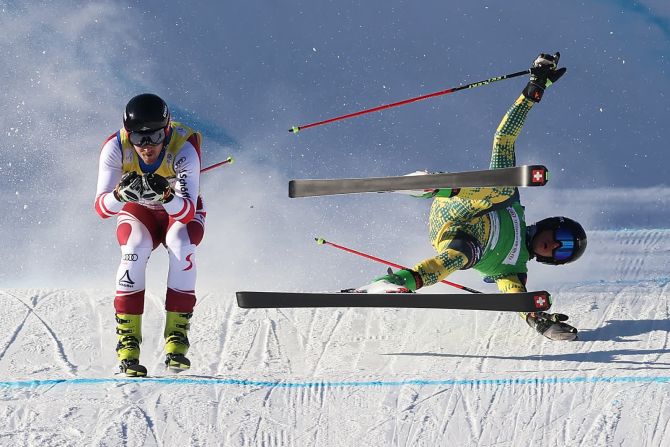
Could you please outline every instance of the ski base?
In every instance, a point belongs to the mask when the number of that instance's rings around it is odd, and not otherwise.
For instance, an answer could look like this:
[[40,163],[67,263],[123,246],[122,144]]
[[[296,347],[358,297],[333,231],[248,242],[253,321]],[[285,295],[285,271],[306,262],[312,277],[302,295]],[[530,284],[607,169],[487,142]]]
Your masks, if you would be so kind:
[[428,294],[406,293],[388,293],[376,294],[343,292],[335,293],[319,293],[238,291],[236,294],[239,308],[306,308],[329,307],[368,307],[391,308],[426,308],[526,312],[534,312],[548,310],[551,306],[551,295],[545,291],[538,291],[508,294],[494,293],[464,294]]
[[487,170],[450,173],[443,173],[414,176],[402,176],[338,179],[306,179],[290,180],[289,185],[289,197],[293,198],[330,195],[375,192],[389,192],[405,190],[414,190],[431,189],[509,186],[520,187],[545,185],[549,177],[547,168],[542,165],[525,165],[515,167]]

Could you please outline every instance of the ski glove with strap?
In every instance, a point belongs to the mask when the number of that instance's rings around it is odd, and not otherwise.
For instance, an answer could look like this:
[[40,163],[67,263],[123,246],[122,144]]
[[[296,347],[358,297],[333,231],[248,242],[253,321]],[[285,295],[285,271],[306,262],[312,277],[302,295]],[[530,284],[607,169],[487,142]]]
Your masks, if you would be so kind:
[[553,55],[541,53],[534,61],[531,68],[531,75],[530,80],[523,91],[523,95],[528,99],[534,102],[539,102],[542,98],[545,89],[558,80],[567,70],[565,67],[557,69],[558,62],[561,54],[557,52]]
[[526,321],[528,325],[547,338],[552,340],[571,341],[577,339],[577,329],[565,322],[569,317],[564,314],[556,313],[552,314],[544,312],[535,312],[526,314]]
[[173,197],[173,193],[168,181],[165,178],[158,174],[146,174],[142,176],[142,199],[151,202],[167,203],[171,201]]
[[129,172],[123,175],[119,183],[113,192],[114,197],[121,202],[138,202],[142,194],[142,178],[135,171]]

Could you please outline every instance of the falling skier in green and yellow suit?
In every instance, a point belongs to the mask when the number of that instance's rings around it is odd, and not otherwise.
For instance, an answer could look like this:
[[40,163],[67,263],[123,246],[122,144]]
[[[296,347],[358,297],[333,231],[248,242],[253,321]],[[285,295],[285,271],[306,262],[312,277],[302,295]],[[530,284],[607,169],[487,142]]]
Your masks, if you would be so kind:
[[[371,283],[355,290],[370,293],[412,292],[422,287],[433,285],[459,269],[475,268],[489,281],[495,281],[500,291],[504,293],[526,292],[527,262],[533,258],[544,264],[559,265],[574,261],[583,254],[587,243],[586,235],[581,225],[566,217],[550,217],[529,226],[525,224],[524,209],[521,205],[518,189],[514,187],[442,189],[428,191],[408,192],[415,196],[433,199],[429,221],[430,238],[437,255],[415,265],[413,269],[399,270],[377,279]],[[552,55],[542,54],[533,62],[530,81],[502,119],[494,136],[490,170],[516,166],[515,143],[529,111],[542,98],[545,88],[558,80],[566,72],[565,68],[557,69],[560,53]],[[528,324],[546,337],[555,340],[575,340],[578,330],[564,322],[568,316],[536,312],[522,314]]]

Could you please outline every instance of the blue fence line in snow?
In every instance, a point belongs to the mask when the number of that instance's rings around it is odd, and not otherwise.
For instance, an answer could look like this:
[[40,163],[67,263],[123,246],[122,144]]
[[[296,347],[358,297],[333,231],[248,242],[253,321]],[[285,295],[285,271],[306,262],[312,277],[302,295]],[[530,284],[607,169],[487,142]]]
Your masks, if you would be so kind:
[[155,383],[185,385],[225,385],[278,388],[327,388],[350,387],[396,387],[412,385],[425,386],[480,386],[491,385],[496,386],[529,385],[580,384],[605,383],[670,383],[670,376],[644,376],[640,377],[609,377],[525,378],[475,379],[424,380],[420,379],[393,381],[378,381],[292,382],[249,380],[215,378],[163,377],[128,378],[86,378],[31,380],[13,381],[0,381],[0,388],[28,388],[44,386],[67,385],[89,385],[131,383]]

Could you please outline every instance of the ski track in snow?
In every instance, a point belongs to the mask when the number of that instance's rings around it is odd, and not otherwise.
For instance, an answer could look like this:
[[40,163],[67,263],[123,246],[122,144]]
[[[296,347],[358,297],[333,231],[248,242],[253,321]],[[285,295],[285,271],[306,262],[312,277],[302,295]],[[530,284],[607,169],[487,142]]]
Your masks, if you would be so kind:
[[[77,367],[70,362],[66,353],[62,342],[58,338],[51,326],[40,316],[40,307],[45,306],[49,302],[50,298],[53,298],[59,293],[55,292],[49,292],[42,296],[39,293],[31,296],[30,300],[24,300],[13,294],[8,293],[4,291],[0,291],[3,296],[15,300],[23,305],[27,311],[23,319],[16,328],[9,342],[0,354],[0,362],[6,351],[18,340],[21,335],[25,337],[32,335],[31,331],[37,330],[30,326],[31,322],[36,320],[45,331],[51,344],[55,350],[55,356],[65,367],[68,374],[74,376],[77,369]],[[39,342],[45,342],[42,338]]]
[[172,376],[161,369],[162,298],[148,293],[144,325],[143,360],[158,380],[134,380],[115,376],[113,292],[90,290],[0,290],[5,311],[0,317],[4,330],[0,338],[0,416],[5,422],[0,432],[0,445],[175,445],[296,446],[312,445],[413,446],[458,445],[507,446],[531,443],[578,446],[670,445],[670,411],[667,394],[670,378],[669,319],[667,261],[670,233],[664,229],[597,233],[594,238],[613,238],[615,249],[605,256],[593,267],[600,273],[592,280],[563,281],[552,289],[556,311],[567,313],[580,331],[580,340],[570,343],[553,343],[533,333],[516,314],[418,309],[238,309],[232,292],[203,294],[196,309],[191,336],[193,371]]

